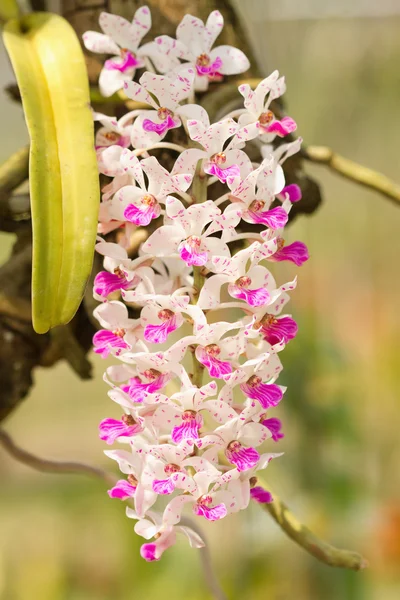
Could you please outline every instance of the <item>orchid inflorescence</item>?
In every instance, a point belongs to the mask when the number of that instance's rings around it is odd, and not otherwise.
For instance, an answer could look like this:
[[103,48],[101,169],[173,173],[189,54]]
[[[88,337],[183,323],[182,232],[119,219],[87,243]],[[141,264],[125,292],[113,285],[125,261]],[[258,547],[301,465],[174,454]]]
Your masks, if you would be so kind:
[[[131,24],[119,16],[102,13],[99,20],[104,33],[86,32],[83,43],[91,50],[115,55],[104,64],[99,83],[104,96],[122,89],[128,98],[149,106],[131,111],[118,120],[95,112],[94,118],[101,123],[95,141],[100,173],[113,179],[103,189],[99,220],[99,234],[113,233],[114,243],[100,237],[96,249],[104,258],[104,269],[94,279],[94,297],[101,302],[93,313],[103,328],[94,335],[94,351],[104,357],[111,355],[122,363],[108,368],[104,376],[111,399],[123,408],[121,419],[107,418],[100,423],[100,437],[107,443],[124,442],[129,450],[109,450],[105,453],[117,462],[124,476],[109,492],[110,497],[128,501],[127,516],[136,520],[135,531],[149,541],[141,546],[141,554],[147,561],[158,560],[166,549],[175,543],[177,533],[184,533],[193,547],[205,545],[198,534],[181,520],[184,507],[189,504],[194,514],[212,522],[247,507],[251,497],[260,502],[270,502],[271,494],[256,485],[256,473],[281,454],[259,451],[266,440],[283,438],[280,420],[269,413],[281,401],[285,388],[275,383],[282,369],[279,353],[297,333],[297,323],[283,311],[297,280],[278,286],[265,262],[291,261],[299,266],[309,258],[306,246],[299,241],[287,245],[282,237],[292,203],[302,198],[298,185],[286,185],[281,163],[299,150],[301,139],[277,145],[271,143],[297,129],[291,117],[276,118],[269,105],[286,91],[284,79],[275,71],[253,90],[246,84],[238,86],[245,106],[211,124],[206,110],[194,102],[197,92],[204,92],[212,82],[246,71],[250,63],[240,50],[224,45],[211,49],[224,24],[220,12],[212,11],[206,23],[187,14],[177,28],[176,40],[164,35],[139,47],[152,22],[148,7],[138,9]],[[167,170],[151,152],[164,148],[179,154],[171,170]],[[136,259],[130,257],[131,239],[140,228],[147,228]],[[186,146],[161,141],[170,131],[179,127],[187,140]],[[215,201],[207,200],[208,185],[224,185],[224,194]],[[260,152],[262,163],[253,163],[244,150],[248,142]],[[223,309],[230,309],[231,322],[217,320]],[[137,69],[146,67],[138,82],[132,80]]]

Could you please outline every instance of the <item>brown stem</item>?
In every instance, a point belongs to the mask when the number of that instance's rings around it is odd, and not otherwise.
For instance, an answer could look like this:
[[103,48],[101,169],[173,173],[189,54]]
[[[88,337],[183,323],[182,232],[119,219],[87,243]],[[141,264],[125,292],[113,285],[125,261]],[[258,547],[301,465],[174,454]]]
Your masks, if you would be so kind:
[[39,457],[17,446],[9,435],[5,431],[0,429],[0,445],[14,458],[18,461],[38,471],[49,473],[74,474],[92,476],[103,479],[109,485],[115,485],[117,478],[113,475],[99,468],[81,463],[77,462],[63,461],[53,461]]
[[301,151],[304,158],[312,162],[326,165],[333,171],[346,178],[380,193],[399,206],[400,203],[400,185],[396,184],[383,174],[352,161],[338,154],[328,147],[322,146],[308,146]]
[[9,194],[19,185],[25,181],[28,177],[29,163],[29,146],[25,146],[10,156],[4,163],[0,165],[0,200],[7,199]]
[[[331,567],[347,568],[353,570],[360,570],[368,567],[368,561],[359,554],[355,552],[344,549],[339,549],[318,538],[310,529],[298,521],[283,501],[273,492],[273,501],[270,503],[265,503],[261,504],[262,508],[268,512],[286,534],[301,547],[320,561]],[[262,486],[269,490],[269,487],[263,484]]]

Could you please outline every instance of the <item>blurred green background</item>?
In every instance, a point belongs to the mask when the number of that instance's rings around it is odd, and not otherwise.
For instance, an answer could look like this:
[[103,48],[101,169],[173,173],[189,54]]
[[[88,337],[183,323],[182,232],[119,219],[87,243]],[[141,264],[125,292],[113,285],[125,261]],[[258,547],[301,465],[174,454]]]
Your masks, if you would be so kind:
[[[290,228],[289,237],[307,242],[312,259],[299,271],[299,284],[290,307],[300,326],[300,333],[281,356],[285,367],[280,382],[290,388],[275,414],[283,419],[286,436],[280,447],[286,454],[268,468],[270,486],[288,503],[298,517],[331,543],[360,551],[369,559],[370,568],[360,573],[335,570],[321,564],[292,543],[258,506],[205,528],[218,573],[229,599],[262,600],[398,600],[400,596],[400,482],[399,332],[400,280],[397,266],[400,254],[400,210],[384,198],[327,172],[324,167],[306,165],[308,170],[324,187],[324,205],[311,218],[301,218]],[[277,67],[287,78],[287,110],[299,125],[299,132],[308,144],[326,144],[349,158],[377,169],[400,182],[400,5],[398,1],[376,3],[361,1],[352,3],[272,2],[236,0],[266,74]],[[133,532],[133,523],[125,518],[123,504],[108,498],[101,483],[77,477],[39,474],[0,454],[0,600],[205,600],[211,597],[203,582],[197,553],[183,541],[156,563],[147,565],[138,556],[140,541]],[[7,429],[21,445],[47,458],[80,460],[113,468],[102,454],[105,445],[97,438],[97,421],[114,413],[101,378],[104,363],[94,356],[95,378],[82,384],[66,365],[36,371],[33,393],[7,422]],[[1,94],[1,161],[28,139],[20,109]],[[1,87],[13,80],[3,50],[1,56]],[[5,234],[0,237],[2,261],[7,257],[13,237]],[[279,268],[280,283],[289,279],[295,270],[290,267]]]

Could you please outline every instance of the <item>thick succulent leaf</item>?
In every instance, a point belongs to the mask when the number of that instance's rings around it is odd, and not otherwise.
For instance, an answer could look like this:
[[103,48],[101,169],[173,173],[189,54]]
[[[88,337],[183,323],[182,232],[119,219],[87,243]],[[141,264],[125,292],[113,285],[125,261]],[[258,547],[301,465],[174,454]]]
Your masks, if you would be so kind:
[[34,13],[7,23],[4,32],[4,41],[12,62],[21,92],[25,116],[31,139],[30,176],[33,234],[32,304],[34,329],[42,334],[52,327],[66,323],[73,317],[80,303],[91,268],[95,241],[99,200],[99,181],[93,141],[93,121],[89,105],[89,87],[84,59],[77,37],[68,23],[61,17],[46,13]]

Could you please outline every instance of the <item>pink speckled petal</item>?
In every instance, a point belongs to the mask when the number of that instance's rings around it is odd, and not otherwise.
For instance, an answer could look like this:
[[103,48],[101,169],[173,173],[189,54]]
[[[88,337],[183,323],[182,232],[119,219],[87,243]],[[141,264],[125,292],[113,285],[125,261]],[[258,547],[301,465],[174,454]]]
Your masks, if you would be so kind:
[[240,449],[232,451],[228,449],[225,452],[227,458],[231,463],[235,465],[239,472],[242,472],[251,469],[256,465],[259,460],[260,456],[256,449],[251,447],[250,448],[246,448],[242,446]]
[[250,490],[250,495],[252,499],[259,503],[269,503],[273,502],[273,498],[271,493],[258,485]]
[[261,306],[267,303],[270,299],[270,295],[267,289],[263,288],[256,289],[252,290],[243,288],[233,284],[228,285],[228,291],[231,296],[235,298],[245,300],[246,303],[252,306]]
[[114,487],[107,491],[110,498],[116,498],[122,500],[129,498],[134,496],[136,490],[136,486],[132,486],[128,481],[124,480],[119,480]]
[[227,515],[227,510],[225,505],[223,503],[210,507],[199,504],[194,505],[194,512],[197,516],[201,516],[205,517],[208,521],[214,521],[219,520],[223,518]]
[[270,259],[275,262],[288,261],[292,262],[298,266],[300,266],[309,259],[309,256],[307,246],[303,242],[297,241],[291,244],[284,246],[275,253]]
[[283,396],[282,391],[280,387],[274,384],[266,384],[261,382],[256,385],[250,385],[246,383],[241,384],[240,387],[244,394],[250,398],[258,401],[264,409],[275,406],[279,403]]

